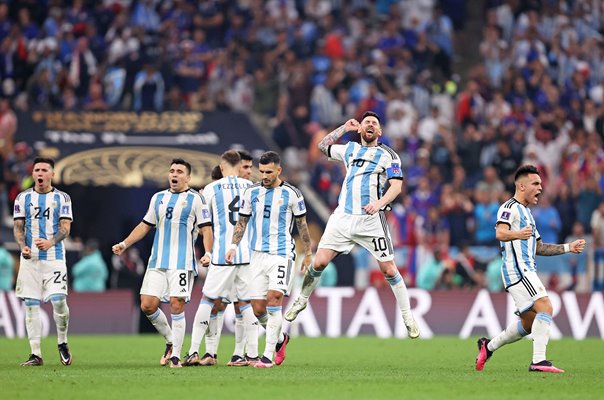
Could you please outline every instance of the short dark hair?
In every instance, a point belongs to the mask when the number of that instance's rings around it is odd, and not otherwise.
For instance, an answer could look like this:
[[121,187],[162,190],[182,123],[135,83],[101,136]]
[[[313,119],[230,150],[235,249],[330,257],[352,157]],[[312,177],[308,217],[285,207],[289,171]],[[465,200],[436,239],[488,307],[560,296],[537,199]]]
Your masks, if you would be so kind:
[[266,165],[272,163],[277,164],[275,165],[280,165],[281,161],[280,157],[276,152],[272,151],[268,151],[264,153],[263,153],[260,158],[259,160],[259,164]]
[[540,175],[539,171],[538,170],[535,166],[528,164],[522,166],[518,168],[515,174],[514,180],[517,181],[521,178],[530,174],[535,174]]
[[186,167],[187,173],[189,176],[192,172],[192,169],[191,164],[183,159],[179,158],[176,158],[172,160],[170,165],[174,164],[183,165]]
[[253,157],[252,156],[248,151],[244,150],[238,150],[238,152],[241,158],[241,160],[248,161],[253,161]]
[[215,166],[214,166],[211,172],[211,177],[212,181],[215,181],[220,179],[224,177],[223,176],[220,166],[221,165],[217,165]]
[[31,165],[34,165],[38,163],[45,163],[49,164],[54,170],[55,164],[55,163],[54,159],[46,157],[37,157],[33,160],[33,164]]
[[366,111],[362,116],[361,121],[365,119],[367,117],[374,117],[381,123],[380,119],[377,113],[376,113],[372,111]]
[[238,151],[234,150],[228,150],[221,155],[221,160],[224,161],[230,165],[234,167],[235,166],[241,161],[241,157]]

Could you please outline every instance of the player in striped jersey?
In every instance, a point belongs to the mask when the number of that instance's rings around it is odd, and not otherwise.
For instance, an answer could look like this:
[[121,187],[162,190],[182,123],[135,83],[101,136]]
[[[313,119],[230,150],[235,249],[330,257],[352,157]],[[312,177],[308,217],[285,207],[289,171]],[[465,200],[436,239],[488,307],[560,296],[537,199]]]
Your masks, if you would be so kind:
[[[330,218],[319,244],[313,265],[309,266],[305,273],[301,292],[289,311],[284,315],[286,320],[293,321],[301,311],[306,308],[309,297],[319,281],[321,273],[332,260],[340,253],[348,253],[356,243],[366,248],[378,262],[380,268],[394,293],[410,338],[418,338],[420,333],[411,311],[406,286],[394,262],[394,255],[392,241],[383,211],[401,192],[403,177],[400,158],[393,150],[377,141],[382,134],[379,118],[373,111],[364,112],[361,122],[351,119],[325,137],[319,144],[319,149],[331,159],[345,162],[346,174],[338,202],[338,206]],[[335,144],[341,136],[350,131],[358,132],[361,137],[361,143]],[[384,186],[387,180],[389,184],[388,190],[384,193]]]
[[226,255],[226,262],[233,263],[240,244],[248,227],[249,243],[252,250],[251,265],[253,278],[250,284],[249,292],[254,312],[259,321],[266,329],[266,346],[262,357],[254,366],[258,368],[269,368],[273,366],[273,357],[278,366],[284,361],[286,348],[290,337],[282,331],[282,304],[284,295],[290,294],[291,270],[295,254],[295,245],[291,232],[294,220],[305,249],[304,265],[309,265],[311,260],[310,237],[306,220],[306,210],[303,196],[298,189],[280,179],[281,168],[279,154],[270,151],[263,154],[259,161],[259,171],[262,177],[262,184],[256,184],[245,190],[242,207],[239,212],[239,217],[232,239],[232,244]]
[[548,256],[558,255],[570,252],[579,253],[585,249],[585,240],[580,239],[564,244],[552,244],[542,243],[535,221],[528,206],[537,204],[539,196],[542,192],[542,182],[538,171],[532,164],[519,167],[515,175],[515,195],[498,209],[496,227],[496,238],[501,241],[502,253],[502,278],[507,292],[511,294],[517,308],[516,314],[521,318],[492,339],[482,338],[478,340],[479,353],[476,359],[476,370],[483,370],[485,364],[493,352],[504,345],[512,343],[531,333],[533,337],[533,355],[528,371],[560,373],[565,371],[556,367],[546,359],[546,350],[552,318],[553,308],[546,291],[536,272],[535,255]]
[[72,358],[67,342],[67,335],[69,320],[69,309],[66,301],[67,293],[67,273],[64,240],[70,233],[72,218],[72,206],[70,197],[52,186],[52,179],[54,175],[54,159],[38,157],[34,159],[32,173],[34,187],[18,194],[14,206],[14,237],[21,250],[20,265],[16,285],[16,295],[25,301],[25,322],[31,349],[31,356],[21,366],[43,366],[41,347],[41,329],[40,306],[42,301],[51,301],[53,309],[53,317],[57,327],[58,345],[60,360],[63,365],[71,365]]
[[[199,193],[189,188],[188,184],[191,178],[191,165],[183,159],[173,159],[169,171],[169,188],[153,195],[148,210],[141,223],[136,226],[126,239],[112,247],[113,252],[118,255],[122,254],[127,248],[145,237],[152,227],[156,228],[153,246],[140,292],[141,298],[141,309],[166,341],[166,349],[160,361],[161,365],[170,364],[171,369],[181,367],[180,353],[184,338],[186,326],[184,310],[185,304],[190,298],[194,277],[197,273],[194,246],[198,233],[203,235],[203,241],[206,252],[200,261],[204,265],[209,265],[213,241],[210,215],[204,199]],[[172,324],[171,328],[166,317],[159,307],[160,302],[169,296]]]
[[[222,154],[220,166],[223,177],[211,183],[203,189],[203,194],[207,201],[212,218],[214,240],[213,255],[203,289],[203,295],[196,314],[192,334],[192,341],[184,365],[214,365],[216,361],[216,349],[211,349],[206,342],[206,353],[201,360],[198,353],[200,344],[211,323],[212,307],[222,307],[223,302],[238,301],[238,312],[243,320],[248,339],[248,356],[257,358],[258,323],[249,303],[247,288],[249,277],[250,250],[245,236],[231,264],[226,262],[226,253],[231,242],[234,227],[237,222],[243,192],[252,185],[251,181],[238,177],[242,159],[237,151],[230,150]],[[244,357],[244,342],[240,336],[229,366],[247,366],[248,362]]]
[[[214,306],[211,313],[210,321],[207,333],[205,337],[206,347],[206,352],[200,362],[200,365],[209,366],[217,364],[217,349],[218,349],[224,322],[224,313],[228,303],[223,301],[221,304]],[[235,351],[237,354],[238,346],[245,346],[246,338],[243,317],[235,294],[233,292],[232,297],[234,301],[233,305],[236,317],[235,322],[235,339],[236,347]],[[250,153],[244,150],[238,150],[241,161],[239,169],[238,176],[244,179],[251,180],[253,165],[253,158]],[[252,350],[245,361],[232,359],[226,366],[242,366],[248,362],[255,363],[259,357],[251,357],[251,353],[257,355],[257,351]],[[216,176],[212,175],[212,180],[217,180],[223,177],[218,165]],[[257,339],[252,339],[252,343],[257,343]]]

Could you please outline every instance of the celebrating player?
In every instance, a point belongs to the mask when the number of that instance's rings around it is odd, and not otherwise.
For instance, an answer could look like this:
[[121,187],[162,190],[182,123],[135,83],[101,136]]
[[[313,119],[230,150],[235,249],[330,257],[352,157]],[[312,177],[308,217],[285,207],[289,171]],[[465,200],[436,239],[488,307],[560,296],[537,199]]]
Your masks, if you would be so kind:
[[[169,173],[169,188],[153,195],[148,210],[141,223],[136,226],[127,238],[112,247],[113,253],[120,255],[129,247],[143,238],[152,227],[156,228],[153,247],[141,289],[141,308],[149,320],[166,340],[166,349],[160,360],[160,365],[170,364],[171,369],[181,367],[180,354],[185,335],[186,323],[184,310],[185,304],[190,298],[194,277],[197,273],[194,246],[198,233],[203,235],[203,241],[206,252],[200,261],[204,265],[209,265],[213,241],[211,227],[210,215],[203,197],[197,192],[189,188],[188,184],[191,178],[191,165],[183,159],[174,159],[171,163]],[[171,312],[172,328],[168,323],[166,316],[158,306],[167,294],[169,298]]]
[[570,252],[581,253],[585,247],[585,240],[580,239],[564,244],[547,244],[542,242],[533,217],[528,206],[537,204],[539,196],[543,189],[539,172],[533,165],[524,165],[518,169],[515,175],[515,195],[498,209],[496,227],[496,238],[501,241],[502,250],[502,278],[506,291],[512,295],[520,318],[492,339],[482,338],[478,340],[479,353],[476,359],[476,370],[482,370],[494,351],[503,346],[515,342],[532,332],[533,338],[533,357],[528,371],[535,372],[561,373],[565,371],[558,368],[546,359],[546,349],[549,339],[549,332],[552,321],[553,308],[546,291],[536,272],[535,255],[548,256],[558,255]]
[[[211,263],[208,272],[203,289],[203,295],[196,314],[192,334],[191,346],[183,365],[200,365],[207,362],[211,359],[215,364],[215,357],[206,344],[206,353],[201,360],[198,354],[200,343],[210,324],[212,308],[216,305],[221,307],[223,300],[232,301],[238,301],[242,321],[248,338],[248,355],[256,360],[258,356],[258,323],[251,307],[247,293],[247,288],[249,272],[250,252],[246,237],[241,244],[232,263],[226,263],[226,255],[233,233],[233,229],[237,221],[242,197],[244,190],[252,185],[251,181],[238,177],[241,164],[241,159],[239,153],[233,149],[222,154],[220,166],[223,177],[205,187],[203,193],[208,203],[209,210],[212,216],[212,223],[215,240]],[[244,357],[244,341],[236,341],[236,347],[228,366],[245,366],[250,363]]]
[[[320,241],[313,265],[309,266],[305,273],[300,294],[289,311],[285,315],[286,320],[293,321],[301,311],[306,308],[309,297],[319,281],[321,273],[332,260],[340,253],[348,253],[356,243],[366,248],[376,259],[395,296],[410,338],[417,338],[420,334],[419,329],[412,315],[406,286],[394,262],[393,245],[383,211],[401,192],[403,177],[400,158],[393,150],[377,141],[382,134],[379,118],[375,112],[366,111],[360,123],[353,118],[326,136],[318,145],[319,149],[331,159],[343,161],[346,167],[346,174],[336,209],[329,219],[324,233]],[[361,144],[352,141],[346,144],[335,144],[342,135],[350,131],[358,132],[361,137]],[[382,193],[386,179],[390,185],[387,191]]]
[[16,295],[25,301],[25,322],[31,349],[31,356],[21,366],[43,366],[41,347],[41,326],[40,309],[41,301],[51,301],[53,309],[53,317],[57,327],[58,345],[60,360],[63,365],[71,365],[72,357],[67,342],[67,334],[70,314],[66,299],[67,295],[67,273],[64,240],[70,233],[72,218],[72,206],[70,196],[52,186],[52,180],[54,176],[54,159],[38,157],[34,159],[32,175],[35,187],[22,192],[17,196],[14,206],[14,237],[21,250],[20,265],[16,285]]
[[280,157],[277,153],[270,151],[263,154],[259,161],[259,169],[262,179],[261,184],[256,184],[247,189],[244,193],[243,205],[239,212],[239,219],[235,228],[231,246],[226,256],[226,262],[235,263],[238,250],[249,222],[250,246],[252,250],[251,262],[252,278],[249,290],[254,312],[259,321],[266,329],[266,343],[263,356],[254,366],[258,368],[269,368],[273,366],[273,355],[275,364],[279,365],[284,361],[286,348],[290,337],[282,331],[282,307],[283,297],[289,293],[295,246],[291,233],[294,219],[305,248],[304,265],[309,265],[311,260],[310,239],[305,215],[306,211],[303,197],[298,189],[280,179],[281,167]]

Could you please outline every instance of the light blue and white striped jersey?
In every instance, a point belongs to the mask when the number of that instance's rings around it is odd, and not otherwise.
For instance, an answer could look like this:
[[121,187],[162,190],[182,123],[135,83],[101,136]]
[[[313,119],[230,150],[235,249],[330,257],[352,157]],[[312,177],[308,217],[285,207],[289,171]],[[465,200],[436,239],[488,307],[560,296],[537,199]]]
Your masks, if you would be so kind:
[[346,168],[346,175],[342,187],[335,213],[341,213],[357,215],[362,215],[366,214],[363,207],[377,200],[383,196],[385,182],[389,179],[403,179],[400,158],[394,150],[383,144],[373,147],[363,146],[355,141],[347,144],[341,144],[331,145],[328,149],[328,155],[330,159],[344,161]]
[[248,188],[244,193],[244,199],[239,215],[250,217],[247,228],[249,236],[250,248],[255,251],[286,257],[291,259],[295,258],[295,244],[291,233],[293,226],[294,217],[300,217],[306,214],[304,199],[299,189],[283,181],[279,187],[267,189],[259,183]]
[[143,219],[143,222],[156,228],[152,250],[148,264],[148,268],[185,270],[197,273],[194,246],[198,233],[198,228],[211,224],[210,214],[204,198],[197,192],[191,189],[178,193],[174,193],[167,189],[153,195],[147,212]]
[[14,220],[25,219],[25,245],[31,248],[32,260],[46,260],[50,261],[59,260],[65,260],[65,252],[64,241],[61,241],[46,251],[40,250],[33,243],[35,238],[51,239],[58,233],[61,219],[73,220],[72,211],[72,205],[70,197],[65,193],[54,188],[49,193],[38,193],[32,188],[20,193],[17,197],[14,204]]
[[528,240],[515,240],[504,242],[500,242],[502,250],[502,277],[504,285],[506,288],[519,282],[526,272],[535,272],[536,268],[535,257],[537,240],[540,240],[540,235],[536,227],[535,221],[529,208],[512,198],[500,206],[497,215],[497,220],[496,224],[507,224],[512,231],[518,231],[530,225],[533,229],[533,234]]
[[[228,265],[225,259],[226,254],[232,242],[233,230],[239,218],[239,212],[243,198],[244,191],[253,184],[251,181],[235,176],[226,176],[221,179],[211,183],[206,186],[203,191],[203,195],[207,202],[210,213],[212,217],[212,225],[214,238],[211,261],[213,265]],[[251,252],[249,248],[247,228],[234,256],[233,265],[249,264]]]

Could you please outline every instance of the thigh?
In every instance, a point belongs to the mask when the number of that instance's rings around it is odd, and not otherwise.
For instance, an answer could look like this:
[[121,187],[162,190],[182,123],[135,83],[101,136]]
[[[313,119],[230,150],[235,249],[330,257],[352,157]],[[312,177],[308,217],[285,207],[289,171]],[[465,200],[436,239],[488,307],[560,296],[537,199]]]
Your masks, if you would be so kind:
[[249,276],[249,282],[248,293],[251,300],[262,300],[266,299],[269,284],[267,272],[268,266],[268,254],[266,253],[253,251],[251,257]]
[[547,296],[547,291],[536,273],[532,272],[524,275],[520,281],[516,284],[507,288],[507,292],[511,294],[516,306],[517,311],[515,312],[519,315],[531,309],[536,300]]
[[394,250],[388,226],[383,211],[372,215],[356,219],[352,232],[352,236],[355,242],[368,250],[373,257],[379,261],[390,261],[394,259]]
[[170,298],[174,297],[183,298],[187,302],[190,300],[194,278],[193,271],[183,270],[166,270],[167,282],[167,291]]
[[250,264],[243,264],[235,267],[236,269],[235,278],[232,291],[231,292],[231,300],[250,301],[250,292],[249,283],[252,279],[252,270]]
[[235,266],[222,266],[210,265],[208,271],[203,288],[203,294],[207,297],[213,299],[221,298],[230,300],[230,294],[235,276]]
[[346,254],[350,252],[355,245],[350,236],[350,229],[352,216],[345,215],[333,214],[329,219],[326,227],[318,245],[319,249],[323,248]]
[[43,291],[42,294],[45,302],[52,295],[58,294],[67,296],[68,292],[67,268],[64,260],[56,260],[54,261],[39,261],[41,269],[43,272],[43,283],[42,287]]
[[20,261],[20,265],[16,281],[15,292],[17,297],[23,299],[28,298],[32,299],[43,300],[43,295],[42,274],[38,268],[39,261],[25,259],[21,256]]
[[168,271],[159,269],[152,268],[148,268],[145,273],[142,284],[140,292],[141,295],[145,295],[152,296],[159,298],[163,302],[168,302],[169,300],[168,285],[166,273]]
[[267,264],[266,273],[268,280],[268,290],[281,292],[285,295],[289,295],[290,289],[290,282],[292,278],[293,260],[284,257],[273,255],[269,255]]

